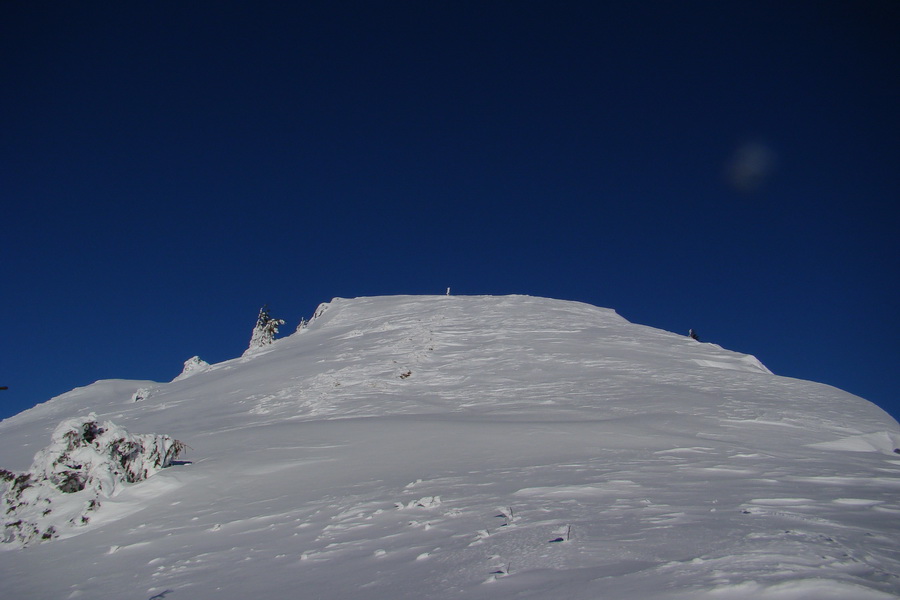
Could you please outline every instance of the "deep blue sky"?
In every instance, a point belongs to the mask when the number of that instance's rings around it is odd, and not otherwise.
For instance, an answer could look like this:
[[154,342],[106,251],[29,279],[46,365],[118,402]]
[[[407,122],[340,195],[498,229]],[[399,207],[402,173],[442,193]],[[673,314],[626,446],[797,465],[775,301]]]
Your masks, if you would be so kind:
[[882,2],[462,2],[7,2],[0,5],[0,184],[3,217],[0,238],[0,386],[1,417],[100,378],[172,379],[192,354],[217,363],[244,351],[260,304],[289,321],[285,332],[333,296],[411,294],[528,294],[583,301],[615,309],[631,321],[683,333],[694,327],[705,340],[757,356],[777,374],[825,382],[861,395],[900,417],[897,392],[900,157],[900,3]]

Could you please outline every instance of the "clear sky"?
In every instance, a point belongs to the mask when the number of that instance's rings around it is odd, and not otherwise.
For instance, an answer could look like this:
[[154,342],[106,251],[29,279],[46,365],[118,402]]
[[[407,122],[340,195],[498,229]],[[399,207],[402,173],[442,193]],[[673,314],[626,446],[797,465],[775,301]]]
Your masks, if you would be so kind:
[[288,321],[284,333],[333,296],[407,294],[527,294],[582,301],[615,309],[630,321],[686,334],[693,327],[704,340],[756,356],[777,374],[825,382],[862,396],[900,417],[897,393],[900,151],[900,2],[479,2],[7,2],[0,5],[0,185],[3,227],[0,236],[0,386],[0,416],[8,416],[73,388],[106,378],[171,380],[193,354],[213,363],[241,355],[261,304]]

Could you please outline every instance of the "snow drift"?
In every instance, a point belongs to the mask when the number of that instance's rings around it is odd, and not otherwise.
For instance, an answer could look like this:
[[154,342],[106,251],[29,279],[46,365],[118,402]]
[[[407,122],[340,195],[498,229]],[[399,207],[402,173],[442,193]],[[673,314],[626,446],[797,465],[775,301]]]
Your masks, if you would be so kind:
[[251,354],[207,367],[169,383],[104,381],[65,394],[0,423],[0,467],[23,471],[60,421],[92,412],[132,431],[163,431],[193,447],[187,462],[164,469],[140,483],[121,482],[89,523],[58,539],[0,553],[0,573],[7,593],[16,598],[286,598],[302,591],[309,598],[769,598],[900,598],[900,480],[900,425],[873,404],[829,386],[772,375],[756,358],[682,336],[630,323],[612,311],[579,303],[520,296],[500,297],[402,297],[337,299],[320,307],[306,327]]

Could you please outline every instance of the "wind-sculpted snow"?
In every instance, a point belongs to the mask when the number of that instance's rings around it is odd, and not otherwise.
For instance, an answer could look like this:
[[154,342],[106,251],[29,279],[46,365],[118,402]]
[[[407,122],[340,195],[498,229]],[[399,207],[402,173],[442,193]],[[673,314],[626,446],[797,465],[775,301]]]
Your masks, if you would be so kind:
[[[682,336],[630,323],[612,311],[577,303],[526,297],[435,297],[340,298],[321,306],[305,328],[248,356],[217,364],[170,383],[106,381],[69,393],[0,423],[0,467],[21,470],[60,420],[90,412],[136,431],[163,431],[191,446],[190,463],[163,470],[138,485],[127,484],[103,505],[108,514],[78,535],[0,554],[0,575],[11,598],[287,598],[600,598],[900,598],[900,453],[900,426],[873,404],[829,386],[772,375],[757,359]],[[54,577],[40,577],[52,565]]]

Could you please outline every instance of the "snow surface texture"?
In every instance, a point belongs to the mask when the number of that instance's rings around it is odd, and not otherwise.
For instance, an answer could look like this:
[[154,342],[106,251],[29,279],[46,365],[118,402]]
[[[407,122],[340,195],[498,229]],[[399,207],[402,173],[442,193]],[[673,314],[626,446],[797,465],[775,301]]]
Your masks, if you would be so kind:
[[53,433],[51,444],[37,453],[30,469],[25,473],[4,472],[7,488],[0,500],[4,516],[3,542],[23,547],[36,540],[50,540],[70,533],[70,529],[88,524],[92,515],[101,508],[103,500],[116,494],[124,483],[136,483],[144,480],[171,464],[183,449],[183,444],[166,436],[149,434],[133,435],[108,421],[99,424],[95,413],[84,417],[64,420]]
[[[337,299],[321,307],[306,328],[257,351],[169,383],[106,381],[75,390],[0,423],[0,467],[24,470],[60,420],[92,412],[134,431],[163,431],[191,446],[190,463],[173,466],[136,485],[125,484],[75,536],[0,553],[4,596],[12,598],[182,599],[381,598],[685,598],[871,599],[900,598],[900,427],[888,414],[864,400],[826,385],[771,375],[755,358],[675,334],[629,323],[611,310],[541,298],[432,296]],[[137,389],[153,390],[141,402],[131,400]]]

